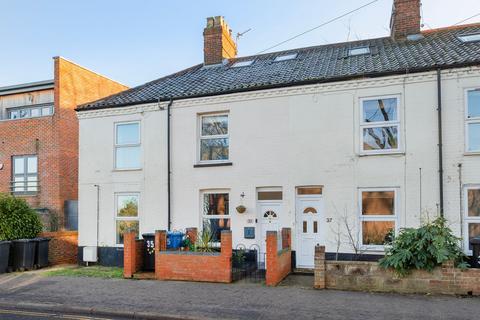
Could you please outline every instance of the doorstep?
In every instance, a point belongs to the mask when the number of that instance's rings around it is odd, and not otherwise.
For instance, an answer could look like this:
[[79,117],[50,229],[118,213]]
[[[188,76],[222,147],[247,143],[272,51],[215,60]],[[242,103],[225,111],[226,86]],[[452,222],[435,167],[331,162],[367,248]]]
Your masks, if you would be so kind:
[[138,272],[133,275],[133,279],[140,280],[155,280],[155,272]]
[[314,273],[314,269],[306,268],[294,268],[292,273],[294,274],[298,274],[313,275]]

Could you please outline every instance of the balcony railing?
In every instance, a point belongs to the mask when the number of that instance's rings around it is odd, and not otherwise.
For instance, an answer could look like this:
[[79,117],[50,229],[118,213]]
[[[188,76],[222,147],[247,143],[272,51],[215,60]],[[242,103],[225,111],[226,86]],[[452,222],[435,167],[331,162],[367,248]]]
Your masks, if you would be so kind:
[[38,193],[40,189],[39,180],[24,180],[20,181],[11,181],[10,184],[10,190],[12,194],[21,195],[33,195]]

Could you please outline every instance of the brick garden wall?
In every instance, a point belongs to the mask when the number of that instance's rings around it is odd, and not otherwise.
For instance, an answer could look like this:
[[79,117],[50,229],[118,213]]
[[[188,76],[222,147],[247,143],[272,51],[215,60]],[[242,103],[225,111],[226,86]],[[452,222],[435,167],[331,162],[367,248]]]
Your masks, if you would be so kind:
[[166,251],[166,231],[157,231],[155,239],[155,275],[157,280],[177,280],[192,281],[213,282],[230,283],[232,280],[232,236],[231,231],[222,231],[221,238],[221,252],[208,253],[181,251]]
[[315,272],[314,287],[320,289],[331,289],[365,291],[408,293],[421,293],[473,295],[480,295],[480,269],[470,269],[463,271],[454,267],[452,262],[445,263],[440,267],[436,268],[432,273],[422,270],[416,270],[406,277],[400,277],[395,275],[393,271],[383,269],[375,262],[343,261],[325,261],[325,248],[317,245],[315,255]]
[[59,232],[46,232],[41,234],[41,237],[45,237],[51,239],[49,243],[49,265],[70,264],[78,264],[78,231],[61,231]]
[[280,251],[277,244],[277,231],[267,231],[266,240],[266,250],[267,252],[266,257],[266,286],[275,286],[283,280],[287,275],[291,273],[291,232],[290,228],[282,228],[282,247]]
[[124,278],[132,278],[134,274],[142,269],[143,261],[144,239],[136,239],[136,234],[133,232],[129,232],[124,234]]

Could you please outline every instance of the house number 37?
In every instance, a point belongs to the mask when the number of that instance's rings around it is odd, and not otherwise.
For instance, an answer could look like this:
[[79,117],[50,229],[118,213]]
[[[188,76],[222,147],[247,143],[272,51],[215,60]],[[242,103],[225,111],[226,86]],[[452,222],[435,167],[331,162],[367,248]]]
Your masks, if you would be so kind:
[[332,218],[326,218],[326,222],[328,223],[332,222]]

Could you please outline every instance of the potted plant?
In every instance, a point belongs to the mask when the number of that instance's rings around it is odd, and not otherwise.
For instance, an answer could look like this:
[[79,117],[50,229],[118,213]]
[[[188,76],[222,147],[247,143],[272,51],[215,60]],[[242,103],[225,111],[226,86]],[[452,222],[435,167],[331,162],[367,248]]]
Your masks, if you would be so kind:
[[241,214],[245,213],[246,211],[246,207],[244,205],[240,205],[236,207],[237,212]]
[[37,214],[27,203],[24,199],[16,198],[10,195],[2,194],[0,197],[0,241],[9,240],[13,242],[13,266],[14,270],[33,269],[35,257],[35,248],[36,244],[32,239],[38,236],[42,229],[42,224]]

